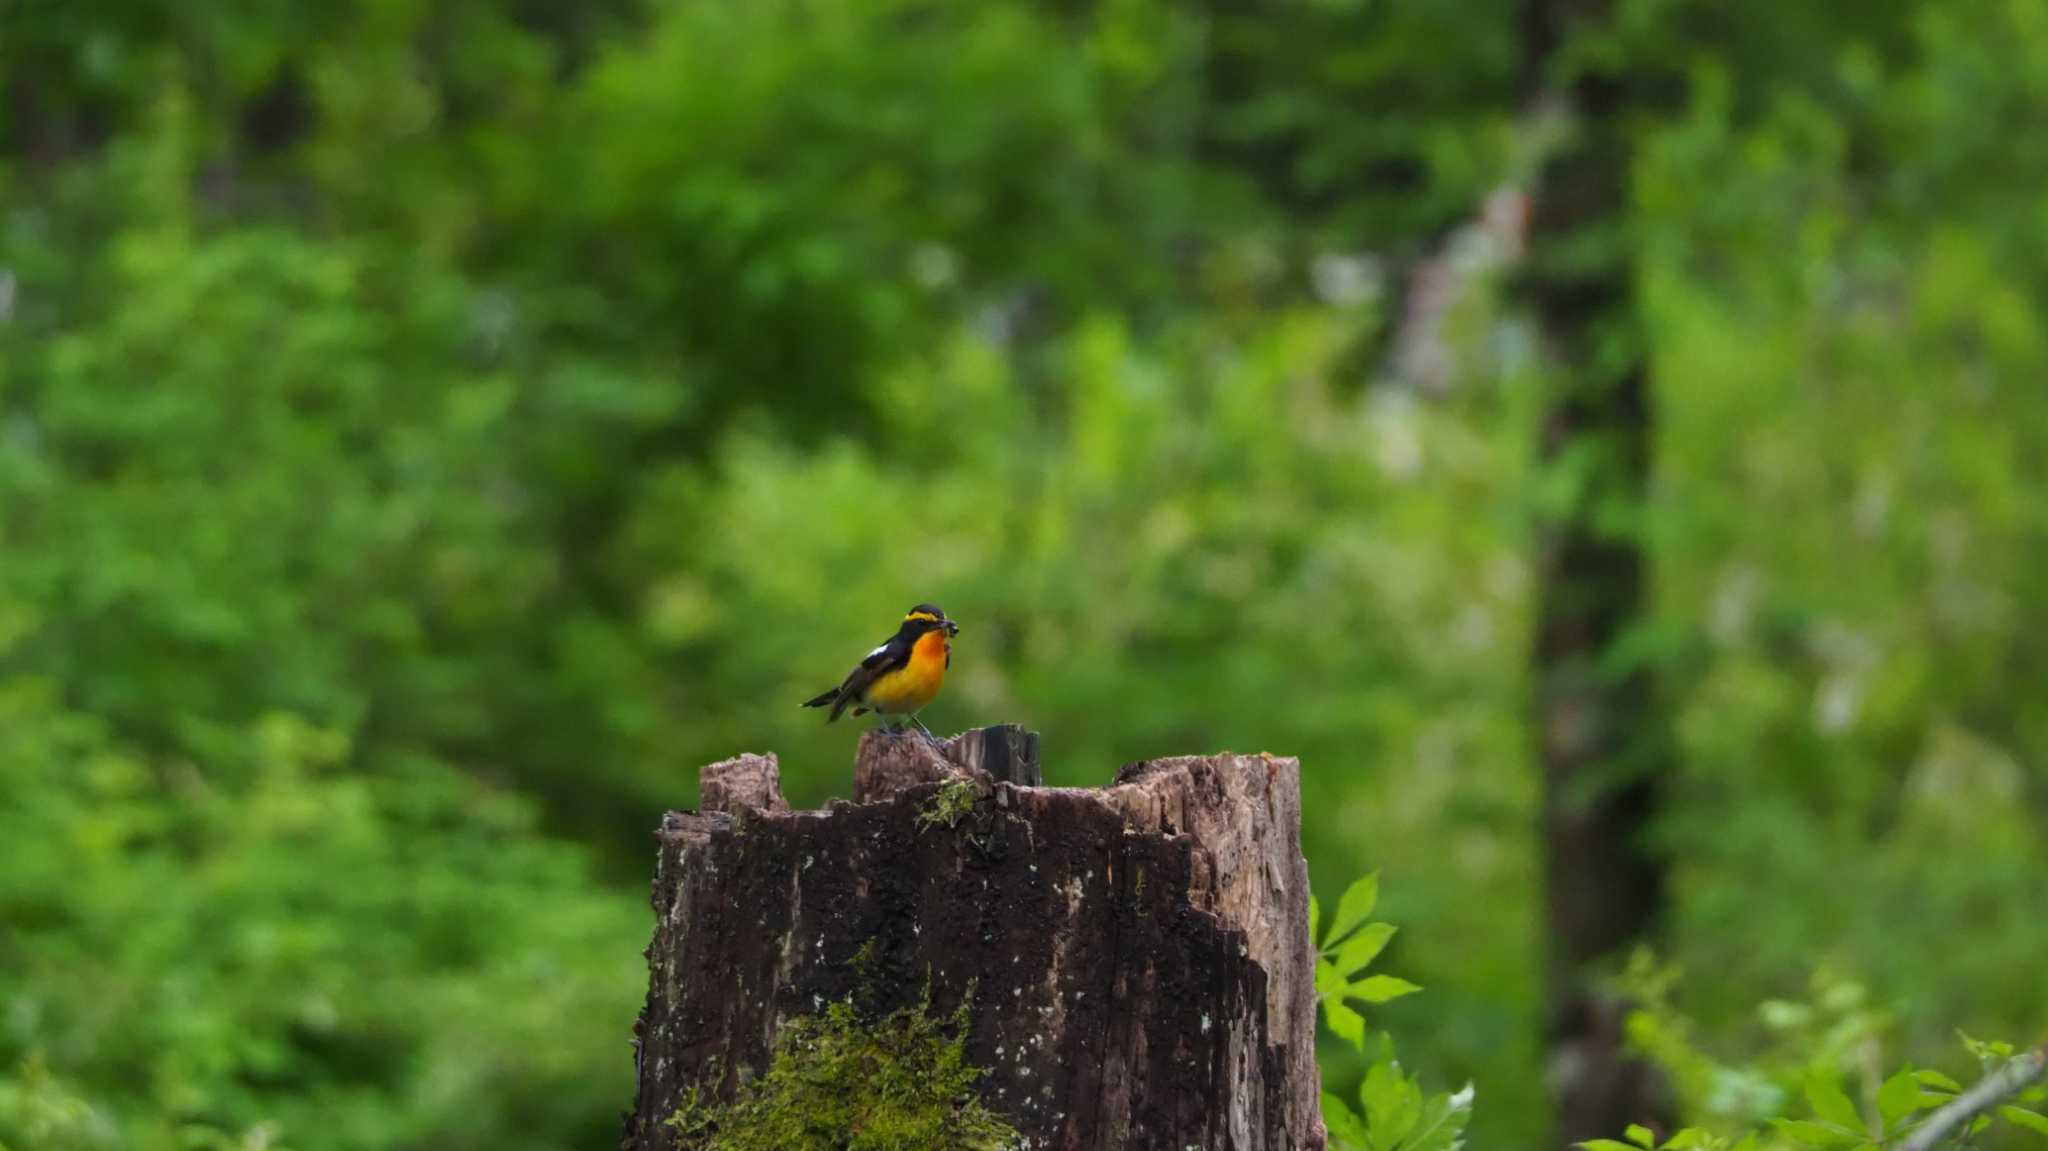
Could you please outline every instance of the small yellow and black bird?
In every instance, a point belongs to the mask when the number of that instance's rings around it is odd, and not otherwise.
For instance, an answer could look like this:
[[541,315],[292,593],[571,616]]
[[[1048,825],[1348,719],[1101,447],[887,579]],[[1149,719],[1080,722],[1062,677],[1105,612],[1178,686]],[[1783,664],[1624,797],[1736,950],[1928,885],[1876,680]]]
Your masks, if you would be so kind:
[[871,651],[840,685],[805,702],[804,707],[832,706],[827,722],[835,722],[849,706],[856,716],[872,711],[885,716],[904,716],[929,737],[931,733],[917,718],[917,713],[938,695],[950,664],[951,639],[960,629],[936,605],[921,603],[908,610],[895,634]]

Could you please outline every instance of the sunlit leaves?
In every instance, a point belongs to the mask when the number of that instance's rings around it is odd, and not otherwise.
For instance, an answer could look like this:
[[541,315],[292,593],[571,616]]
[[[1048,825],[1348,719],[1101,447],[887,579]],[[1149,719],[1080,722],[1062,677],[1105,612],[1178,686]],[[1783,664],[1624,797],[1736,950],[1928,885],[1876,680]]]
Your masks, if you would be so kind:
[[[1453,1151],[1462,1145],[1462,1134],[1470,1119],[1473,1089],[1428,1096],[1393,1057],[1391,1041],[1383,1041],[1359,1088],[1356,1112],[1341,1097],[1325,1092],[1322,1113],[1338,1151]],[[1328,932],[1321,937],[1316,968],[1316,987],[1324,1021],[1335,1035],[1362,1051],[1368,1050],[1365,1019],[1353,1004],[1378,1004],[1419,991],[1415,984],[1390,976],[1365,973],[1396,932],[1392,925],[1369,920],[1378,898],[1377,874],[1355,881],[1342,896]],[[1314,941],[1321,919],[1319,903],[1311,896],[1309,911],[1310,937]]]
[[1332,1142],[1341,1148],[1368,1148],[1370,1144],[1365,1120],[1342,1098],[1332,1093],[1324,1092],[1321,1098],[1321,1113]]
[[[1934,1112],[1957,1099],[1963,1090],[1956,1080],[1936,1070],[1905,1067],[1866,1089],[1875,1105],[1873,1116],[1858,1107],[1833,1071],[1807,1076],[1802,1089],[1808,1116],[1772,1115],[1760,1130],[1748,1130],[1734,1147],[1745,1151],[1766,1133],[1775,1144],[1821,1151],[1872,1151],[1895,1143],[1934,1119]],[[1630,1126],[1623,1142],[1604,1138],[1580,1144],[1589,1151],[1720,1151],[1730,1146],[1730,1136],[1705,1127],[1687,1127],[1659,1145],[1646,1127]],[[1996,1119],[2037,1134],[2048,1135],[2048,1118],[2027,1105],[2048,1096],[2048,1089],[2029,1087],[1985,1114],[1974,1115],[1962,1128],[1969,1135],[1988,1129]],[[2001,1041],[1979,1041],[1963,1035],[1966,1050],[1986,1061],[1986,1074],[2004,1073],[2016,1047]],[[1748,1073],[1762,1075],[1761,1069],[1751,1068]]]
[[1757,1138],[1752,1134],[1736,1140],[1716,1135],[1704,1128],[1696,1127],[1682,1128],[1660,1143],[1651,1129],[1640,1125],[1630,1125],[1626,1131],[1626,1142],[1609,1139],[1594,1139],[1580,1142],[1577,1146],[1590,1151],[1753,1151]]
[[1342,1151],[1454,1151],[1462,1145],[1462,1135],[1470,1119],[1473,1094],[1471,1087],[1455,1093],[1428,1095],[1392,1061],[1382,1061],[1370,1067],[1358,1093],[1359,1109],[1356,1113],[1334,1095],[1324,1095],[1324,1116],[1335,1146]]
[[1421,1118],[1423,1103],[1422,1093],[1414,1080],[1406,1076],[1393,1063],[1383,1062],[1374,1065],[1368,1072],[1362,1085],[1360,1095],[1368,1128],[1380,1140],[1388,1145],[1397,1145],[1409,1135]]
[[[1367,974],[1367,968],[1397,932],[1391,924],[1368,921],[1377,902],[1378,884],[1376,873],[1356,881],[1343,893],[1327,934],[1320,942],[1315,974],[1316,989],[1334,1031],[1355,1044],[1363,1041],[1363,1022],[1351,1004],[1376,1005],[1420,991],[1418,984],[1382,974]],[[1312,902],[1311,924],[1319,919],[1319,911]]]
[[2012,1058],[2016,1050],[2015,1045],[2010,1042],[2001,1040],[1979,1040],[1958,1029],[1957,1036],[1967,1051],[1984,1065],[1989,1066]]
[[1924,1091],[1918,1078],[1908,1068],[1885,1080],[1876,1095],[1876,1103],[1882,1123],[1888,1129],[1928,1104],[1926,1100],[1933,1098]]
[[1962,1087],[1956,1080],[1936,1070],[1922,1069],[1912,1073],[1915,1080],[1924,1087],[1946,1094],[1953,1094],[1961,1091]]
[[1805,1097],[1817,1116],[1838,1128],[1854,1133],[1863,1129],[1864,1123],[1854,1104],[1833,1079],[1824,1077],[1811,1080],[1806,1088]]
[[1866,1141],[1866,1135],[1825,1121],[1775,1119],[1772,1125],[1781,1135],[1803,1146],[1822,1148],[1854,1147]]
[[1999,1117],[2022,1128],[2043,1136],[2048,1136],[2048,1117],[2039,1112],[2026,1108],[2009,1105],[1997,1107],[1996,1113]]
[[1369,923],[1349,938],[1338,944],[1330,961],[1335,970],[1344,975],[1361,971],[1374,960],[1397,931],[1392,925],[1381,922]]
[[1327,936],[1321,943],[1324,949],[1342,941],[1366,922],[1377,904],[1378,892],[1378,878],[1376,872],[1353,882],[1341,896]]

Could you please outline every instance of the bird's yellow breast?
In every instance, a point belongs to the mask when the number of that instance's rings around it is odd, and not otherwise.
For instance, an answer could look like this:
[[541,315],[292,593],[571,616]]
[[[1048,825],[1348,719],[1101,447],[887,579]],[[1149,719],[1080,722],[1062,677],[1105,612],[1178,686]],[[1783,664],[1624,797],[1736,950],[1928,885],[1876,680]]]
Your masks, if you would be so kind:
[[884,713],[907,714],[920,710],[936,696],[943,684],[948,664],[949,644],[943,632],[933,631],[919,637],[905,666],[877,677],[865,690],[863,703],[873,710]]

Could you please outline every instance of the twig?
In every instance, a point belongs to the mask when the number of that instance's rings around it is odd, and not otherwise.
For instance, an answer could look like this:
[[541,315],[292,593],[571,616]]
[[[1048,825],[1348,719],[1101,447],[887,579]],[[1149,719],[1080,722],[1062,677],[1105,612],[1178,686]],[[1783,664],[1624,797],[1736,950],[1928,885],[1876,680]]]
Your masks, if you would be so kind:
[[2042,1077],[2048,1069],[2048,1044],[2020,1055],[1935,1111],[1894,1147],[1893,1151],[1929,1151],[1968,1125],[1976,1116],[1998,1105]]

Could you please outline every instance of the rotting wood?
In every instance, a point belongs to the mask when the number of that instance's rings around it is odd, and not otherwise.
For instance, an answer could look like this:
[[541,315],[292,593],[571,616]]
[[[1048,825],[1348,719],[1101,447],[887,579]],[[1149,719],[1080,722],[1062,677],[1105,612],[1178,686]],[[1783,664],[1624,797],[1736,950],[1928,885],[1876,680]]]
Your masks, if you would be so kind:
[[[1262,755],[1183,757],[1128,765],[1106,789],[1043,788],[1011,781],[1038,778],[1036,734],[1009,727],[981,729],[938,744],[916,734],[866,734],[855,759],[855,803],[802,812],[782,808],[772,756],[744,756],[707,768],[703,813],[670,813],[660,831],[648,1002],[638,1025],[637,1093],[624,1144],[635,1151],[668,1151],[664,1121],[690,1093],[728,1099],[743,1071],[761,1070],[782,1022],[855,994],[885,1013],[930,998],[933,1011],[950,1012],[969,994],[967,1057],[986,1071],[980,1094],[1039,1150],[1310,1151],[1324,1146],[1314,1054],[1313,960],[1306,926],[1307,878],[1299,847],[1299,767],[1295,760]],[[866,948],[865,975],[851,961]]]
[[743,754],[707,766],[699,772],[700,810],[707,812],[737,812],[743,809],[778,812],[789,810],[779,787],[779,763],[774,755]]

